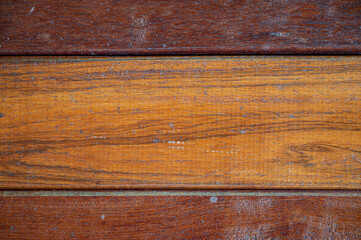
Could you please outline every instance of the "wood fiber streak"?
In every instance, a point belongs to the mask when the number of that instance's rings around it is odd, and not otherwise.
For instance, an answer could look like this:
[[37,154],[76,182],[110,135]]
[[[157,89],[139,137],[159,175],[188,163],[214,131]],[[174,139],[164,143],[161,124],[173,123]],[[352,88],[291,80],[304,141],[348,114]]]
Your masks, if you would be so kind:
[[0,189],[59,189],[154,188],[254,189],[361,189],[361,57],[243,57],[137,58],[75,58],[71,57],[27,58],[5,57],[0,59]]
[[361,238],[360,224],[361,220],[361,197],[304,197],[300,196],[288,197],[249,197],[229,196],[207,197],[186,196],[174,197],[137,197],[1,197],[0,199],[0,238],[5,239],[39,239],[206,239],[342,239],[356,240]]
[[314,54],[332,53],[336,54],[349,53],[354,54],[361,53],[361,0],[315,0],[311,1],[299,0],[289,1],[285,0],[275,1],[251,0],[238,1],[234,0],[222,0],[218,1],[208,0],[187,1],[171,0],[164,1],[154,0],[128,0],[120,1],[106,0],[80,1],[66,0],[59,1],[53,0],[1,0],[0,5],[0,55],[42,55],[46,54],[75,55],[163,54],[252,54],[256,53],[269,54],[309,53]]

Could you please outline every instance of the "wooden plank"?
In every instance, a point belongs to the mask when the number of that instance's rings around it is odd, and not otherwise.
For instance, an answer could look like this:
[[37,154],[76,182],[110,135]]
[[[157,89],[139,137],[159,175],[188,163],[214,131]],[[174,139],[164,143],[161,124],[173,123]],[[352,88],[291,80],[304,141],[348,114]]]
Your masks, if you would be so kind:
[[5,239],[40,239],[346,239],[355,240],[361,238],[361,197],[319,196],[288,196],[283,196],[167,196],[112,196],[34,197],[0,197],[0,238]]
[[0,121],[0,180],[2,189],[93,189],[150,188],[255,189],[361,189],[361,57],[259,57],[97,58],[50,57],[22,58],[0,58],[1,78]]
[[228,0],[222,1],[205,0],[191,1],[170,0],[166,1],[131,0],[115,1],[95,0],[91,1],[55,0],[29,0],[25,1],[2,0],[0,4],[0,55],[22,55],[27,54],[44,55],[48,54],[71,55],[101,55],[138,54],[248,54],[260,53],[265,54],[314,53],[354,54],[361,53],[361,4],[360,0],[270,1],[257,0],[237,1]]

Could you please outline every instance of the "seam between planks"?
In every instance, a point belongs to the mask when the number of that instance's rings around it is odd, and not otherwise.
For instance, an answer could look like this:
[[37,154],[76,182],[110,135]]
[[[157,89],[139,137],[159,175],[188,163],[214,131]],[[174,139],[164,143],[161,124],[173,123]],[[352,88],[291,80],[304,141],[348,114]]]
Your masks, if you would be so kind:
[[262,191],[193,191],[176,191],[178,190],[170,191],[128,191],[0,191],[0,197],[30,197],[34,196],[47,197],[61,197],[84,196],[94,197],[99,196],[99,197],[106,196],[122,197],[123,196],[320,196],[343,197],[361,197],[361,191],[345,191],[341,190],[327,191]]

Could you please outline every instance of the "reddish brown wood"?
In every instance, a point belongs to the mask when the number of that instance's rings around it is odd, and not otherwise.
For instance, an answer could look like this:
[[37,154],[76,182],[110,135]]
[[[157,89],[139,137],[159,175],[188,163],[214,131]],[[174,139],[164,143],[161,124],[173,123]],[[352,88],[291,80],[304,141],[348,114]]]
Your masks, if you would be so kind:
[[154,239],[351,239],[361,239],[360,225],[361,219],[361,197],[301,196],[221,196],[139,196],[105,197],[0,197],[0,239]]
[[57,0],[25,1],[3,0],[0,4],[0,54],[7,55],[35,54],[39,55],[54,54],[97,55],[110,54],[221,54],[276,53],[280,54],[299,53],[361,53],[361,0],[324,0],[306,1],[302,0],[288,1],[266,1],[258,0],[234,1],[230,0],[218,1],[209,0],[187,1],[171,0],[167,1],[131,0],[120,1],[100,0],[89,1]]

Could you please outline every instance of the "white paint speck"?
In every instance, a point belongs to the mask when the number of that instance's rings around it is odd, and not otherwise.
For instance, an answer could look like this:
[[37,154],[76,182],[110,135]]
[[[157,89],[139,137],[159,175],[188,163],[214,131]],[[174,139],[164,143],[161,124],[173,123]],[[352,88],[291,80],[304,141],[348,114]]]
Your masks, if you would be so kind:
[[105,216],[103,215],[101,215],[101,219],[104,220],[105,218]]
[[35,7],[32,7],[28,15],[31,15],[32,13],[35,9]]
[[106,137],[100,136],[91,136],[92,138],[99,139],[106,139]]
[[211,198],[210,196],[210,200],[212,203],[216,203],[218,199],[216,196],[212,196]]

